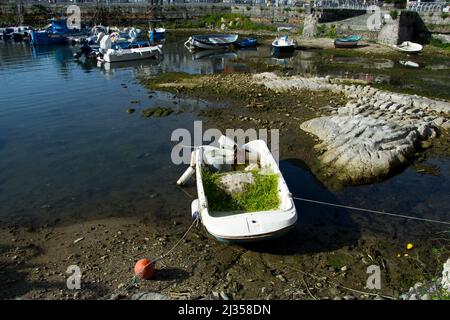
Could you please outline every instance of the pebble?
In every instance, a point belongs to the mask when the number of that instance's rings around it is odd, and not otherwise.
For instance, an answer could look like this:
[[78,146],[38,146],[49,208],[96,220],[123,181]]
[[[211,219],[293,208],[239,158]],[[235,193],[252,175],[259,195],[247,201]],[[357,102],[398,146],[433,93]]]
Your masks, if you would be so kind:
[[347,266],[343,266],[343,268],[342,266],[340,270],[343,272],[347,271],[348,269],[348,267]]
[[85,239],[83,238],[85,237],[81,237],[73,241],[73,244],[75,244]]
[[160,293],[154,292],[142,292],[134,294],[131,298],[133,300],[170,300],[172,299],[168,296]]
[[223,291],[220,291],[220,297],[224,300],[230,300],[230,299],[227,294]]

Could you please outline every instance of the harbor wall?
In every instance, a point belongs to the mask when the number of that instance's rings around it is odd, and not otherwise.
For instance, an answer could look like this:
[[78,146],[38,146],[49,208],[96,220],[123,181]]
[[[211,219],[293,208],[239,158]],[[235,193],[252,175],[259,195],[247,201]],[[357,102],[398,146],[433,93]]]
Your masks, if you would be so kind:
[[[176,4],[157,6],[146,3],[118,3],[107,7],[90,3],[79,3],[83,21],[89,24],[101,23],[109,25],[127,26],[139,24],[146,25],[149,19],[159,19],[170,22],[195,20],[205,15],[234,13],[245,15],[255,22],[280,25],[296,25],[305,30],[304,36],[317,36],[317,30],[322,23],[335,28],[331,34],[341,35],[356,33],[363,35],[365,39],[390,44],[396,43],[406,40],[419,40],[425,43],[432,33],[450,35],[450,17],[439,12],[429,13],[421,13],[399,10],[400,14],[396,20],[386,22],[380,31],[371,31],[366,28],[364,16],[367,12],[359,10],[323,10],[314,13],[314,20],[301,8],[234,5],[219,3]],[[16,25],[20,23],[19,15],[23,17],[23,23],[35,26],[45,26],[51,17],[65,14],[69,4],[54,3],[26,4],[20,7],[13,4],[0,4],[0,26]],[[382,13],[389,15],[389,10]]]

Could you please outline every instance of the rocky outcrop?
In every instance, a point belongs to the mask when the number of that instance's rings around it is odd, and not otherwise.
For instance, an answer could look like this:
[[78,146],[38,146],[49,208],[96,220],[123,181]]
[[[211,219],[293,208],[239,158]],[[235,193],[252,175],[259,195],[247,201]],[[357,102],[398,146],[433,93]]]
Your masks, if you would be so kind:
[[405,293],[399,297],[403,300],[448,300],[450,293],[450,257],[446,262],[443,267],[442,276],[438,278],[424,283],[418,282]]
[[315,91],[330,90],[339,94],[344,94],[348,100],[346,105],[332,110],[330,114],[304,122],[300,127],[305,131],[311,133],[320,139],[321,143],[315,146],[321,153],[319,158],[325,173],[333,175],[340,180],[348,182],[365,182],[387,175],[401,165],[407,162],[408,158],[416,152],[422,142],[436,137],[440,130],[450,129],[450,103],[417,96],[390,92],[379,90],[368,85],[344,85],[339,79],[291,77],[287,78],[279,77],[272,73],[265,73],[253,76],[256,81],[275,91],[298,90],[311,90]]

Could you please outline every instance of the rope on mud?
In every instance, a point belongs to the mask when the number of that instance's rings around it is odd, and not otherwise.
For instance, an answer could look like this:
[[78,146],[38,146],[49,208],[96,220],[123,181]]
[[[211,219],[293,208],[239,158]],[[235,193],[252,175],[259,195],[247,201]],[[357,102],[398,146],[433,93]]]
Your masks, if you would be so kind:
[[417,217],[400,214],[391,213],[387,212],[380,211],[361,208],[330,203],[321,201],[314,200],[303,198],[295,197],[291,197],[295,200],[314,203],[319,204],[331,206],[348,209],[352,210],[361,211],[365,212],[391,216],[393,217],[409,219],[422,221],[426,222],[450,225],[450,222],[424,218]]
[[140,280],[140,277],[148,266],[154,265],[157,262],[162,260],[171,254],[176,247],[185,239],[189,232],[196,223],[197,223],[198,226],[198,222],[199,218],[198,217],[194,219],[189,227],[179,240],[166,252],[156,259],[152,261],[144,266],[139,274],[135,275],[120,289],[113,292],[112,295],[117,294],[119,290],[127,291],[131,288],[138,284]]
[[[291,266],[286,264],[278,264],[279,269],[280,268],[287,268],[300,273],[302,274],[302,278],[305,285],[308,291],[309,291],[308,285],[307,285],[305,280],[304,279],[304,275],[306,275],[316,279],[325,279],[324,281],[347,290],[353,292],[371,296],[377,296],[388,299],[395,300],[395,297],[394,297],[387,295],[382,294],[363,291],[345,286],[338,282],[336,282],[323,275],[316,275]],[[311,296],[315,299],[317,298],[310,293]]]

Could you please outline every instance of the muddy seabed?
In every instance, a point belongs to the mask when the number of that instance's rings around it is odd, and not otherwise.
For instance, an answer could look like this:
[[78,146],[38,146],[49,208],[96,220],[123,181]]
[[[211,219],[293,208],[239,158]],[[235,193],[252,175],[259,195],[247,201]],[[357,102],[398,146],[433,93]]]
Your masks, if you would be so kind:
[[[65,224],[57,222],[37,227],[6,225],[0,229],[0,281],[4,284],[0,294],[0,298],[45,299],[113,299],[129,298],[137,292],[149,291],[162,293],[173,299],[308,299],[383,299],[397,298],[413,284],[437,276],[450,253],[448,228],[437,228],[417,222],[387,218],[369,223],[370,229],[364,230],[357,225],[367,221],[365,216],[352,217],[347,210],[328,210],[321,212],[320,218],[314,217],[310,205],[296,203],[301,219],[295,230],[285,237],[273,241],[242,246],[224,244],[210,238],[201,226],[195,227],[173,253],[158,264],[154,279],[142,281],[128,288],[133,272],[134,262],[143,257],[154,258],[163,254],[180,239],[191,223],[189,213],[170,219],[126,218],[112,218]],[[179,96],[193,96],[213,102],[220,101],[226,108],[209,109],[198,114],[205,120],[204,128],[273,128],[280,129],[281,158],[302,159],[304,165],[321,177],[313,146],[317,143],[312,136],[300,130],[299,124],[322,114],[324,106],[334,107],[345,104],[345,97],[325,92],[294,91],[289,94],[271,92],[263,88],[245,84],[245,75],[207,76],[204,81],[193,80],[195,76],[181,74],[162,74],[159,78],[142,79],[143,83],[152,90],[167,90]],[[71,265],[78,265],[82,271],[81,290],[70,290],[66,288],[67,268]],[[381,266],[381,290],[365,289],[369,265]],[[448,156],[448,133],[444,133],[434,142],[442,148],[425,150],[419,157],[431,152],[439,152]],[[343,188],[338,182],[324,176],[322,182],[330,188]],[[194,197],[195,191],[192,181],[186,192],[186,197]],[[397,235],[394,227],[412,231]],[[414,249],[406,250],[407,243],[414,243]],[[186,77],[193,85],[185,85]],[[418,228],[423,232],[415,233]]]

